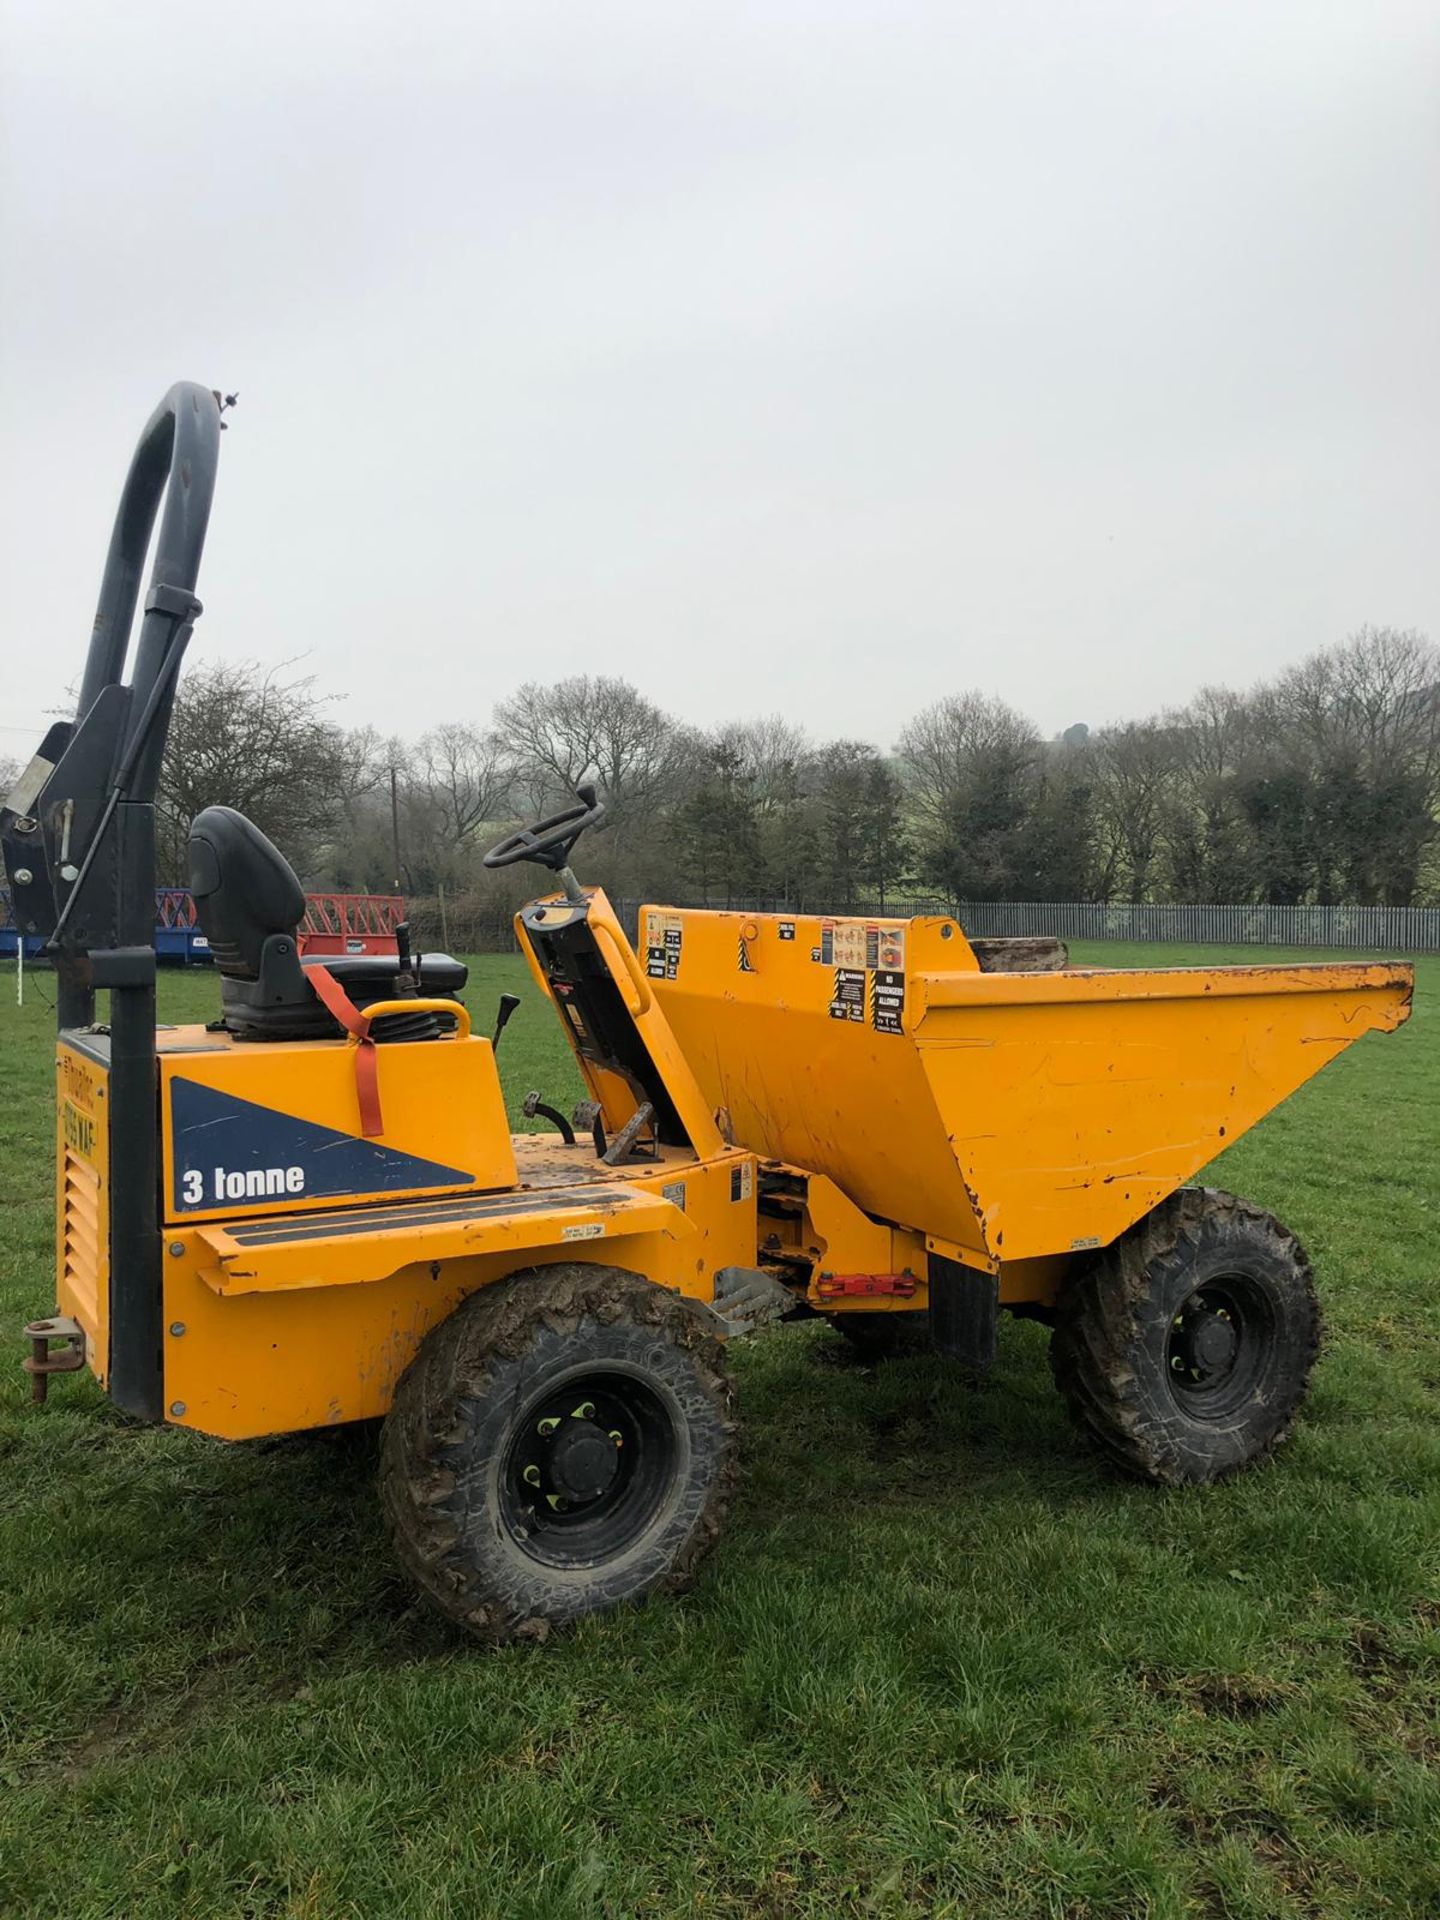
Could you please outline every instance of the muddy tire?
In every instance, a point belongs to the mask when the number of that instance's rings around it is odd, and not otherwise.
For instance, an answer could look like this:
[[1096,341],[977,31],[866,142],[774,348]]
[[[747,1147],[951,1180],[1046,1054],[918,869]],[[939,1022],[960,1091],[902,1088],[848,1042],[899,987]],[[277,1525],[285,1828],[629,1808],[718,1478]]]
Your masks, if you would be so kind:
[[523,1273],[475,1293],[429,1334],[400,1383],[381,1438],[381,1501],[395,1550],[410,1579],[445,1617],[485,1643],[546,1638],[550,1631],[656,1591],[675,1592],[688,1585],[721,1530],[734,1480],[732,1399],[722,1342],[707,1308],[615,1268],[570,1264]]
[[848,1311],[828,1316],[830,1326],[844,1337],[857,1357],[870,1362],[913,1355],[931,1350],[928,1314],[922,1311]]
[[1080,1427],[1125,1471],[1163,1485],[1216,1480],[1264,1457],[1285,1439],[1305,1396],[1320,1343],[1321,1324],[1310,1264],[1301,1244],[1272,1216],[1221,1190],[1187,1187],[1164,1201],[1062,1290],[1050,1349],[1056,1381]]

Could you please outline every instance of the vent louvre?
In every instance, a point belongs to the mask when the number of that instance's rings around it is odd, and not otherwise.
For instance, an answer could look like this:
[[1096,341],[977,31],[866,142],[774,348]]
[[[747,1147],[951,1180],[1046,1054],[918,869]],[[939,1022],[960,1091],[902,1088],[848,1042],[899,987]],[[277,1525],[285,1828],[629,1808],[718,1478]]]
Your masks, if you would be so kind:
[[64,1290],[75,1303],[78,1317],[85,1325],[94,1327],[98,1313],[102,1253],[100,1231],[100,1183],[98,1174],[91,1165],[68,1147],[64,1151],[63,1182],[63,1226],[62,1249]]

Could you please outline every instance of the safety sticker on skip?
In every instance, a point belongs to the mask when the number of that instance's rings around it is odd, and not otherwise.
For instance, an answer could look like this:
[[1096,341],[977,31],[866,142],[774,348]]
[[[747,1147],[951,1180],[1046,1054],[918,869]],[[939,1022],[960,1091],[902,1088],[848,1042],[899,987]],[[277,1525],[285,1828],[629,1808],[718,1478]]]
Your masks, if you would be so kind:
[[865,1019],[866,977],[864,970],[839,967],[835,972],[829,1011],[831,1019],[863,1023]]
[[682,954],[683,922],[681,916],[651,911],[646,917],[646,973],[648,978],[672,980],[677,978]]
[[822,923],[822,954],[825,964],[848,970],[863,970],[866,965],[866,927],[862,921],[827,920]]
[[899,1034],[903,1031],[905,977],[902,971],[880,969],[875,972],[872,987],[872,1024],[876,1032]]
[[825,965],[855,970],[903,970],[905,962],[905,927],[857,920],[828,919],[821,922],[821,944],[812,951],[812,958]]
[[594,1222],[564,1226],[561,1236],[563,1241],[577,1241],[603,1237],[606,1228],[602,1222]]

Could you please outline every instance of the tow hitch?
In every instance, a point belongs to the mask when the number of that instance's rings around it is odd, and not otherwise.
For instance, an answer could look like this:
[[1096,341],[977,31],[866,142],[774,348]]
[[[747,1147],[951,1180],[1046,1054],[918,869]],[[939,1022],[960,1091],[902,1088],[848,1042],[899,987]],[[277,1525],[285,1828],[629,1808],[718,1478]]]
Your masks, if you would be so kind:
[[81,1370],[85,1364],[85,1338],[83,1330],[74,1319],[62,1316],[29,1322],[23,1330],[32,1350],[22,1363],[32,1379],[32,1401],[38,1405],[46,1402],[50,1375]]

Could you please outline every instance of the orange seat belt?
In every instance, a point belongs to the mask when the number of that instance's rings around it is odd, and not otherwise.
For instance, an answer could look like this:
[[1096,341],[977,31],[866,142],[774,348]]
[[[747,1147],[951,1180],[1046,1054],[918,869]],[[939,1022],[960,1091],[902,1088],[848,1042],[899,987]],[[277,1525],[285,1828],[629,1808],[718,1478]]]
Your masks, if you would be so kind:
[[331,1015],[356,1040],[355,1075],[362,1135],[368,1139],[383,1133],[383,1126],[378,1081],[378,1062],[375,1042],[369,1032],[369,1016],[356,1007],[339,982],[323,965],[312,964],[304,969],[305,976]]

